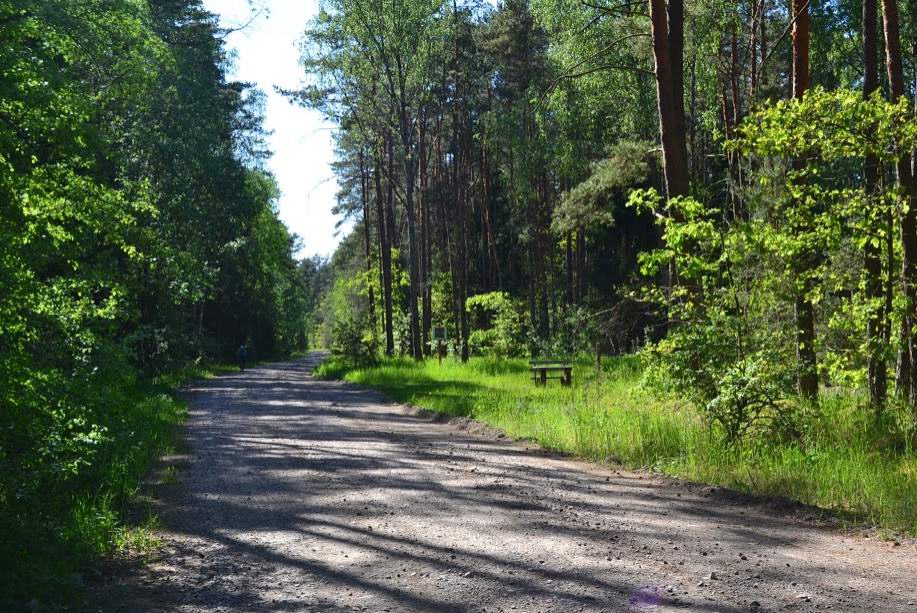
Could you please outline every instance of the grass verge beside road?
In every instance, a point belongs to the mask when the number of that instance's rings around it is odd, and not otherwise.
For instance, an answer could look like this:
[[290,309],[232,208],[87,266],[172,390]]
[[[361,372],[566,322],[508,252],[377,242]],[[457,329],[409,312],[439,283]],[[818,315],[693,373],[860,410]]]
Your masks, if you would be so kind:
[[382,391],[395,400],[454,416],[466,416],[504,430],[511,437],[533,440],[545,447],[601,462],[614,462],[648,469],[697,482],[722,486],[760,496],[780,496],[828,509],[851,521],[871,523],[879,528],[917,536],[917,454],[913,448],[883,439],[870,414],[849,398],[827,397],[818,409],[800,417],[800,434],[795,440],[729,448],[712,436],[701,414],[688,404],[643,388],[641,363],[636,356],[608,358],[600,370],[585,359],[575,363],[573,387],[567,389],[552,381],[545,389],[532,385],[526,360],[471,359],[466,365],[456,360],[414,362],[407,359],[386,359],[371,368],[354,368],[333,357],[316,371],[319,377],[340,378]]
[[186,382],[238,370],[232,366],[190,364],[182,369],[150,379],[125,379],[133,383],[98,391],[108,395],[106,402],[114,408],[105,413],[104,432],[94,453],[74,466],[73,477],[61,487],[44,493],[41,507],[29,514],[6,517],[0,525],[0,610],[17,607],[29,601],[34,608],[77,603],[82,598],[85,571],[102,558],[118,552],[145,553],[157,544],[152,532],[157,520],[151,512],[136,508],[135,502],[141,489],[141,482],[159,458],[176,451],[178,427],[185,419],[186,407],[176,392]]

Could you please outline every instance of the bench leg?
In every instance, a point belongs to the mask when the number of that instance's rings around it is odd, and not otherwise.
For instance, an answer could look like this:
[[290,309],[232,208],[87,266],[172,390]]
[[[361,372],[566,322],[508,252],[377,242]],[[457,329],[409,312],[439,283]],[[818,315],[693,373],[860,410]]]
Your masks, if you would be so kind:
[[572,369],[565,369],[564,374],[562,381],[563,385],[568,387],[572,385]]

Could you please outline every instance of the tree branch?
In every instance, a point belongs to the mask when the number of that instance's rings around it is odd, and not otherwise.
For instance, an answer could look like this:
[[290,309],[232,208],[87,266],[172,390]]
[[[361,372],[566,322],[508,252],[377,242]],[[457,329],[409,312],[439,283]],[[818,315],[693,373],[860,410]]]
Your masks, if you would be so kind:
[[616,6],[603,6],[593,3],[588,0],[580,0],[583,5],[606,13],[614,13],[638,16],[649,16],[645,13],[635,11],[623,10],[633,6],[639,6],[645,4],[644,0],[635,0],[623,3]]
[[788,24],[785,29],[775,42],[771,50],[761,62],[759,69],[763,69],[763,67],[789,32],[796,21],[808,8],[812,0],[807,0],[806,2],[794,16]]
[[[601,49],[589,56],[575,63],[563,71],[559,76],[554,79],[539,99],[538,105],[540,105],[547,96],[557,85],[562,80],[566,78],[574,78],[578,76],[583,76],[591,73],[601,69],[597,69],[572,75],[569,73],[588,62],[611,50],[616,45],[630,39],[640,37],[649,37],[650,34],[643,32],[629,34],[616,39]],[[648,72],[643,69],[619,66],[619,68]],[[611,68],[613,65],[606,65],[606,68]],[[655,74],[653,71],[649,74]]]

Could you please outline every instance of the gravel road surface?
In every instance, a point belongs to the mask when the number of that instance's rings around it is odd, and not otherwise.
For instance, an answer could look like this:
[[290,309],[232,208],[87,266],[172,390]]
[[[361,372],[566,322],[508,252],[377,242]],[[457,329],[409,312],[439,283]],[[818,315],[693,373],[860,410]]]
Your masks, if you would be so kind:
[[132,563],[105,579],[93,595],[93,610],[210,612],[225,611],[558,611],[866,611],[875,612],[917,611],[917,546],[912,542],[888,542],[814,525],[799,509],[790,510],[663,478],[562,458],[521,442],[512,442],[469,422],[443,422],[386,401],[380,394],[347,384],[315,380],[308,373],[321,357],[317,354],[301,360],[263,366],[196,384],[189,390],[190,416],[186,431],[188,454],[168,460],[178,471],[156,490],[163,546],[147,564]]

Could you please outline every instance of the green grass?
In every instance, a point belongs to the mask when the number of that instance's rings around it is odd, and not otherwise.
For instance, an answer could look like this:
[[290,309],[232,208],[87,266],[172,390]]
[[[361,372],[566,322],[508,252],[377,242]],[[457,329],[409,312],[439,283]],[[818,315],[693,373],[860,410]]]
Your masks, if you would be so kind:
[[[182,369],[147,380],[137,380],[125,389],[99,391],[117,396],[117,409],[105,424],[107,436],[89,463],[81,469],[79,476],[58,491],[46,491],[39,510],[28,521],[4,521],[0,528],[0,607],[17,606],[34,599],[43,606],[79,602],[83,595],[85,571],[101,560],[117,553],[145,554],[155,548],[157,542],[153,532],[158,523],[154,514],[138,504],[142,480],[159,458],[176,451],[178,427],[186,416],[186,407],[176,394],[178,388],[191,380],[210,377],[237,370],[235,366],[191,364]],[[167,470],[164,475],[165,482],[173,481],[179,476]]]
[[[546,388],[535,387],[529,378],[527,361],[474,358],[466,364],[450,359],[439,365],[434,359],[419,363],[403,359],[389,359],[369,368],[354,368],[334,358],[319,367],[318,376],[346,379],[384,392],[393,399],[454,416],[466,416],[504,430],[510,437],[534,440],[543,446],[600,462],[614,462],[759,495],[785,497],[834,511],[848,521],[867,522],[881,528],[917,535],[917,454],[912,446],[886,434],[894,428],[875,426],[870,414],[853,399],[837,396],[826,398],[818,411],[810,411],[800,419],[803,435],[794,440],[731,449],[712,436],[699,412],[687,403],[644,389],[640,361],[634,355],[607,359],[600,371],[586,359],[576,362],[573,387],[567,389],[552,381]],[[905,416],[892,413],[890,420]]]

